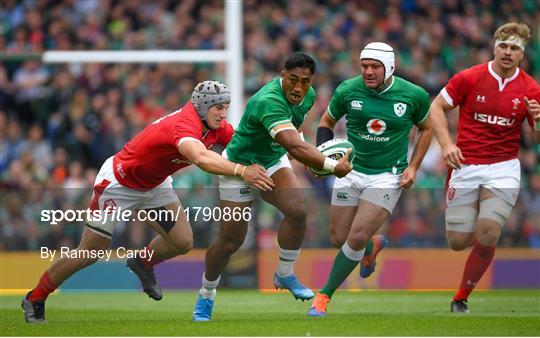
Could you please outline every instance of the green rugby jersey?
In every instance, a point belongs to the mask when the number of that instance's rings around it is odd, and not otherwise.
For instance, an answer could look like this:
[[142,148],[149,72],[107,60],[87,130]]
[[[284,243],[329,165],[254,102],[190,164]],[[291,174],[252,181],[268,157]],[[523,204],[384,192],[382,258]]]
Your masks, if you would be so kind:
[[288,102],[281,86],[281,78],[275,78],[265,85],[249,99],[244,113],[234,135],[226,148],[227,156],[231,161],[247,165],[256,163],[268,168],[276,164],[287,151],[271,137],[270,132],[274,126],[290,122],[297,128],[303,123],[305,116],[314,104],[316,95],[314,89],[310,88],[303,101],[298,105],[294,105]]
[[408,166],[407,157],[409,133],[413,125],[423,122],[428,116],[430,102],[428,93],[420,87],[397,76],[393,76],[393,82],[387,89],[379,93],[365,86],[362,76],[346,80],[340,84],[335,91],[328,107],[328,112],[333,119],[338,120],[345,114],[348,139],[355,146],[356,154],[353,164],[354,170],[365,174],[377,174],[385,172],[400,173]]

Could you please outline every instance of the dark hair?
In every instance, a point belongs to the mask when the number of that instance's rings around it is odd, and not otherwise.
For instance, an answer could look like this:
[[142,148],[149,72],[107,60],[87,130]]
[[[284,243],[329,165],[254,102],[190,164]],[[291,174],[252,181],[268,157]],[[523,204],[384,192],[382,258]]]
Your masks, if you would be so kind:
[[285,63],[285,69],[289,71],[295,68],[309,68],[312,74],[316,73],[315,72],[316,66],[314,59],[308,55],[304,53],[300,52],[296,52],[289,56]]

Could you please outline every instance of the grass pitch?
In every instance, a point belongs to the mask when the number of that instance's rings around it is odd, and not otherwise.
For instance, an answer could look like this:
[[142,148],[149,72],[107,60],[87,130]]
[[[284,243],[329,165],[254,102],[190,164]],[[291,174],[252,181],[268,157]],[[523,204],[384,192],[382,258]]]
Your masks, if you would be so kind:
[[369,291],[353,293],[339,290],[330,302],[327,317],[313,318],[305,316],[312,302],[295,301],[291,295],[284,293],[262,293],[244,290],[232,291],[219,289],[212,322],[196,323],[191,321],[191,314],[196,298],[196,291],[186,292],[165,292],[163,300],[158,302],[152,300],[141,293],[66,293],[50,296],[47,302],[46,315],[48,324],[28,324],[24,322],[19,296],[1,296],[0,301],[0,335],[5,336],[228,336],[436,336],[537,336],[540,332],[540,290],[519,290],[475,292],[470,299],[470,315],[457,315],[449,312],[450,292]]

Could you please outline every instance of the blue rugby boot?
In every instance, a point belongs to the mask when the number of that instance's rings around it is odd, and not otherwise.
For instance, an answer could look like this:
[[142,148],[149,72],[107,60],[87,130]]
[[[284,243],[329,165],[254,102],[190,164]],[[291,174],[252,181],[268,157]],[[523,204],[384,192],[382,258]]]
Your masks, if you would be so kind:
[[308,300],[314,297],[313,291],[302,284],[294,274],[287,277],[280,277],[276,274],[274,274],[273,281],[274,285],[276,289],[288,289],[296,299],[300,299],[303,301]]
[[[214,299],[207,298],[203,298],[199,292],[198,296],[193,313],[193,321],[200,322],[205,322],[211,320],[214,303]],[[214,298],[215,296],[215,289],[214,292]]]

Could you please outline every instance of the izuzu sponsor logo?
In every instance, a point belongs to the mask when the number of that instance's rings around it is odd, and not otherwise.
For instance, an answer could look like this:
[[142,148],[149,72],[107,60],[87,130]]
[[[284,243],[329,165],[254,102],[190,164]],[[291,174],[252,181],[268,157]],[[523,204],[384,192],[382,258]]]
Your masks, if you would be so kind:
[[474,119],[480,122],[489,124],[493,125],[508,126],[508,127],[514,125],[516,120],[515,118],[508,118],[500,116],[492,115],[481,113],[474,113]]

